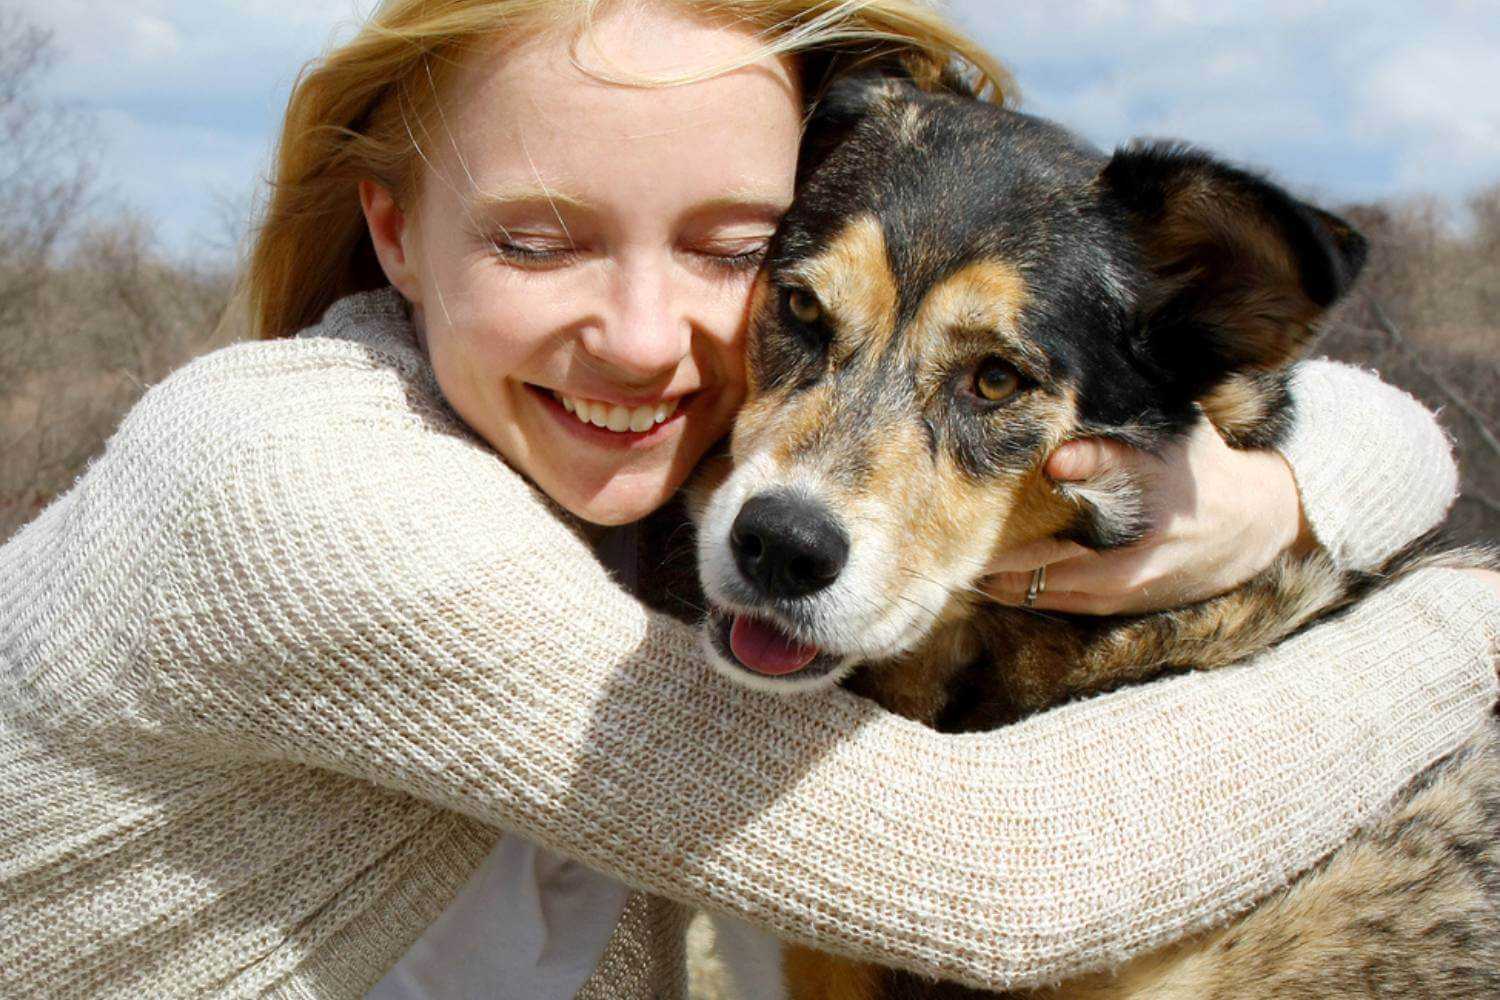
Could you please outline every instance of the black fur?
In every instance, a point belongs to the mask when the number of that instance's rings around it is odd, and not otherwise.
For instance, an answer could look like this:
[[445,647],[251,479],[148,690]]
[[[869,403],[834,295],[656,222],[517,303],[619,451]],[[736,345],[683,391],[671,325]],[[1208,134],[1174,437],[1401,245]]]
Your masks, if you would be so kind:
[[[866,74],[836,83],[819,106],[804,149],[802,193],[770,247],[766,277],[779,315],[759,318],[759,373],[768,385],[804,389],[826,376],[836,329],[802,330],[784,314],[792,264],[820,253],[848,218],[870,213],[880,220],[904,324],[932,285],[978,258],[1012,261],[1026,277],[1030,297],[1022,320],[1026,339],[1040,346],[1047,360],[1029,391],[1077,394],[1078,435],[1109,436],[1146,449],[1159,448],[1198,419],[1198,400],[1233,373],[1253,373],[1266,411],[1242,439],[1224,429],[1241,447],[1274,444],[1290,421],[1282,368],[1313,336],[1305,315],[1316,313],[1346,291],[1364,261],[1365,243],[1346,223],[1295,199],[1269,182],[1178,144],[1141,144],[1106,156],[1055,124],[950,93],[930,93],[889,74]],[[1296,263],[1298,281],[1278,292],[1290,317],[1286,344],[1253,341],[1224,326],[1223,304],[1248,287],[1264,292],[1267,281],[1230,237],[1203,243],[1185,260],[1153,260],[1153,230],[1191,211],[1180,194],[1188,184],[1212,193],[1246,230],[1245,239],[1279,247]],[[978,478],[1023,466],[1045,442],[1038,428],[1023,420],[979,422],[948,405],[919,414],[930,440]],[[903,373],[892,365],[880,376],[882,404],[910,392]],[[1077,537],[1104,540],[1119,533],[1079,528]]]

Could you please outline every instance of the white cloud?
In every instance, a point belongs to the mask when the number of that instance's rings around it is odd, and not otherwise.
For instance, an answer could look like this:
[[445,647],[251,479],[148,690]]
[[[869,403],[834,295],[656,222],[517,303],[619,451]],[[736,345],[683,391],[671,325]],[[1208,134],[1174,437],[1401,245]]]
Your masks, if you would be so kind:
[[1458,188],[1496,181],[1500,162],[1500,60],[1495,49],[1467,40],[1428,38],[1394,51],[1387,59],[1370,67],[1360,98],[1360,109],[1355,124],[1361,133],[1397,148],[1396,180],[1402,187]]
[[130,26],[130,32],[125,41],[126,50],[135,61],[142,62],[168,60],[178,56],[182,47],[182,36],[171,23],[161,18],[147,15],[137,18]]
[[1235,4],[1190,0],[999,5],[990,0],[956,0],[951,9],[1016,72],[1026,109],[1060,119],[1106,147],[1136,135],[1172,136],[1207,146],[1235,159],[1266,166],[1295,186],[1322,190],[1339,199],[1432,192],[1453,196],[1500,179],[1500,26],[1491,4],[1464,0],[1374,4],[1345,0]]
[[299,64],[315,55],[334,34],[337,26],[357,20],[360,8],[355,0],[305,0],[297,4],[267,0],[134,0],[104,4],[94,0],[21,0],[21,12],[34,22],[52,30],[63,64],[54,84],[57,94],[95,107],[162,95],[205,97],[232,96],[240,100],[294,76]]

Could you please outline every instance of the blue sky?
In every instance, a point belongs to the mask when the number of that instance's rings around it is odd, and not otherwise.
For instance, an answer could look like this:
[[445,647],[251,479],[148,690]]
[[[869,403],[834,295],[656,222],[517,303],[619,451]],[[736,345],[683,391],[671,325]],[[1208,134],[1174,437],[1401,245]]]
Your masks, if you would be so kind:
[[[1058,119],[1105,147],[1138,136],[1182,138],[1269,170],[1294,187],[1329,201],[1431,193],[1456,201],[1479,186],[1500,182],[1500,14],[1493,0],[1201,2],[1197,0],[1012,0],[953,0],[950,12],[1013,68],[1027,110]],[[157,221],[168,249],[187,257],[214,252],[225,241],[224,203],[242,203],[264,172],[276,121],[300,65],[350,28],[371,0],[2,0],[54,32],[59,56],[48,90],[93,114],[107,192]]]

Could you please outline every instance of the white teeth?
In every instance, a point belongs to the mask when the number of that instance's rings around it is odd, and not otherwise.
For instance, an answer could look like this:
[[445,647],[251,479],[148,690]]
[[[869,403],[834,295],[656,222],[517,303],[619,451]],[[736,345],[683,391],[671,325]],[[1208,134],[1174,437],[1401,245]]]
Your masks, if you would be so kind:
[[629,431],[639,433],[665,421],[675,413],[679,400],[675,399],[655,404],[631,408],[578,397],[573,397],[554,392],[554,396],[561,402],[565,409],[582,422],[617,432]]

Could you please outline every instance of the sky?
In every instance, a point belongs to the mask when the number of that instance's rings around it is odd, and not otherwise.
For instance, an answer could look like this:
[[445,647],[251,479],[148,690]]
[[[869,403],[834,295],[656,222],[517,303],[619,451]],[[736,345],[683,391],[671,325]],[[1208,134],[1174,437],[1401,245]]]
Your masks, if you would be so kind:
[[[1056,119],[1106,149],[1136,137],[1181,138],[1269,172],[1297,190],[1328,202],[1432,194],[1457,202],[1479,187],[1500,182],[1500,11],[1492,0],[1285,0],[1201,2],[1197,0],[952,0],[949,12],[1012,68],[1025,110]],[[184,259],[223,251],[235,206],[246,204],[265,170],[278,119],[299,68],[332,41],[348,37],[369,0],[0,0],[53,32],[58,57],[45,91],[91,116],[104,195],[156,220],[167,252]]]

